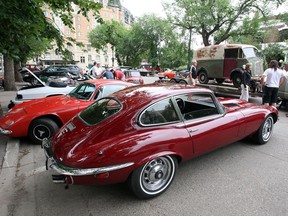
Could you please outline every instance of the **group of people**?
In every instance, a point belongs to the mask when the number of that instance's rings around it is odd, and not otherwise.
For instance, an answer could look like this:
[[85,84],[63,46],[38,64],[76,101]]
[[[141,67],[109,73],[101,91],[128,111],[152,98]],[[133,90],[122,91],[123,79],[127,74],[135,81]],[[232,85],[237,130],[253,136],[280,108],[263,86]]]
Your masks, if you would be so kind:
[[[265,70],[261,78],[262,90],[263,94],[262,101],[264,105],[270,105],[276,107],[278,91],[279,87],[286,81],[287,74],[283,67],[279,67],[279,63],[275,60],[271,60],[268,69]],[[248,63],[243,70],[243,74],[241,86],[241,94],[240,99],[248,101],[249,99],[249,86],[251,82],[252,72],[252,64]]]
[[95,62],[94,62],[93,66],[90,70],[90,75],[97,79],[103,78],[110,79],[125,80],[125,74],[120,70],[109,69],[108,67],[105,68],[101,67],[99,63]]

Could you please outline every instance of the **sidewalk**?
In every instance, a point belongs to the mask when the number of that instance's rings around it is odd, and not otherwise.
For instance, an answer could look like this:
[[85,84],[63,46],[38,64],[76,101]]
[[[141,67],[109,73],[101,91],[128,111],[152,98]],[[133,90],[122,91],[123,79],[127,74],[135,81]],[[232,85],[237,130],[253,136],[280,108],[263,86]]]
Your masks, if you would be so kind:
[[[2,115],[8,112],[8,105],[10,102],[11,99],[12,101],[15,97],[17,93],[17,91],[4,91],[4,89],[2,88],[0,88],[0,117],[1,119]],[[7,146],[7,142],[8,143],[10,138],[7,137],[3,135],[0,135],[0,174],[2,173],[2,169],[5,158],[5,154],[7,158],[7,151],[9,154],[13,153],[12,149],[11,149],[8,151],[9,146]],[[12,148],[15,150],[15,154],[13,154],[14,156],[18,154],[19,140],[17,139],[13,140],[16,141],[15,148]],[[5,165],[8,166],[10,165]]]

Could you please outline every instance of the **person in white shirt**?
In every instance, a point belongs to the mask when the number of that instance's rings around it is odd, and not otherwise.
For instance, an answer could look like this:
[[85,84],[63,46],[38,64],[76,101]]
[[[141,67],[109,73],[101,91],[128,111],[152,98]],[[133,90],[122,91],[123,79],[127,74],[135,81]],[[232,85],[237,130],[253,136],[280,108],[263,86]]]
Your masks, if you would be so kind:
[[94,62],[93,66],[90,70],[90,74],[95,78],[100,78],[102,75],[103,70],[104,72],[104,68],[101,67],[99,63]]
[[286,80],[286,75],[284,71],[278,68],[278,62],[275,60],[271,60],[269,64],[269,68],[265,70],[263,74],[261,79],[261,83],[264,83],[265,78],[266,80],[265,85],[265,89],[263,97],[263,104],[266,105],[270,105],[276,107],[277,97],[279,86],[281,86]]

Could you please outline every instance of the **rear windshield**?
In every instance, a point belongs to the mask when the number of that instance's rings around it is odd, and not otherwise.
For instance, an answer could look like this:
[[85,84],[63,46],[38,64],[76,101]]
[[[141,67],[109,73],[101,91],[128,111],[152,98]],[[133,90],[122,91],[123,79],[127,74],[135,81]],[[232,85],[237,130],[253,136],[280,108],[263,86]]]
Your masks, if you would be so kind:
[[90,98],[93,94],[96,88],[97,87],[93,84],[89,83],[82,83],[72,90],[69,94],[70,96],[76,98],[80,100],[89,100]]
[[97,101],[85,109],[81,112],[80,112],[79,116],[82,121],[88,125],[95,125],[102,121],[106,120],[107,119],[117,113],[121,110],[122,106],[118,101],[112,98],[104,98]]

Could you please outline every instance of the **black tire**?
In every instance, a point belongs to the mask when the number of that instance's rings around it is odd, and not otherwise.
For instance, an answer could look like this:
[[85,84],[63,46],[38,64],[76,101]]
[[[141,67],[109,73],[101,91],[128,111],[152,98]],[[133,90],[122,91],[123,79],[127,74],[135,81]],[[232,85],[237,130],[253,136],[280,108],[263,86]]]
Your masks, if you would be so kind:
[[198,81],[202,84],[207,84],[209,80],[207,73],[204,71],[200,71],[198,75]]
[[133,192],[138,198],[142,199],[146,199],[155,197],[159,195],[165,191],[171,184],[174,178],[178,165],[178,164],[175,158],[171,156],[164,156],[157,158],[150,161],[136,169],[132,174],[129,182],[131,188]]
[[242,79],[242,75],[239,71],[239,73],[235,73],[233,76],[232,80],[233,84],[236,88],[239,88],[241,85]]
[[219,84],[222,84],[225,80],[226,79],[220,78],[216,78],[216,82]]
[[187,85],[188,83],[186,81],[182,79],[182,80],[179,81],[179,84],[182,84]]
[[31,122],[28,132],[28,136],[33,143],[37,144],[41,144],[43,139],[52,137],[57,131],[59,128],[57,124],[53,120],[46,118],[40,118],[42,119],[37,119]]
[[266,143],[270,140],[272,133],[274,125],[274,121],[272,116],[270,115],[268,116],[267,116],[254,136],[254,140],[259,144],[261,145]]
[[172,79],[168,82],[174,83],[177,83],[176,79]]

